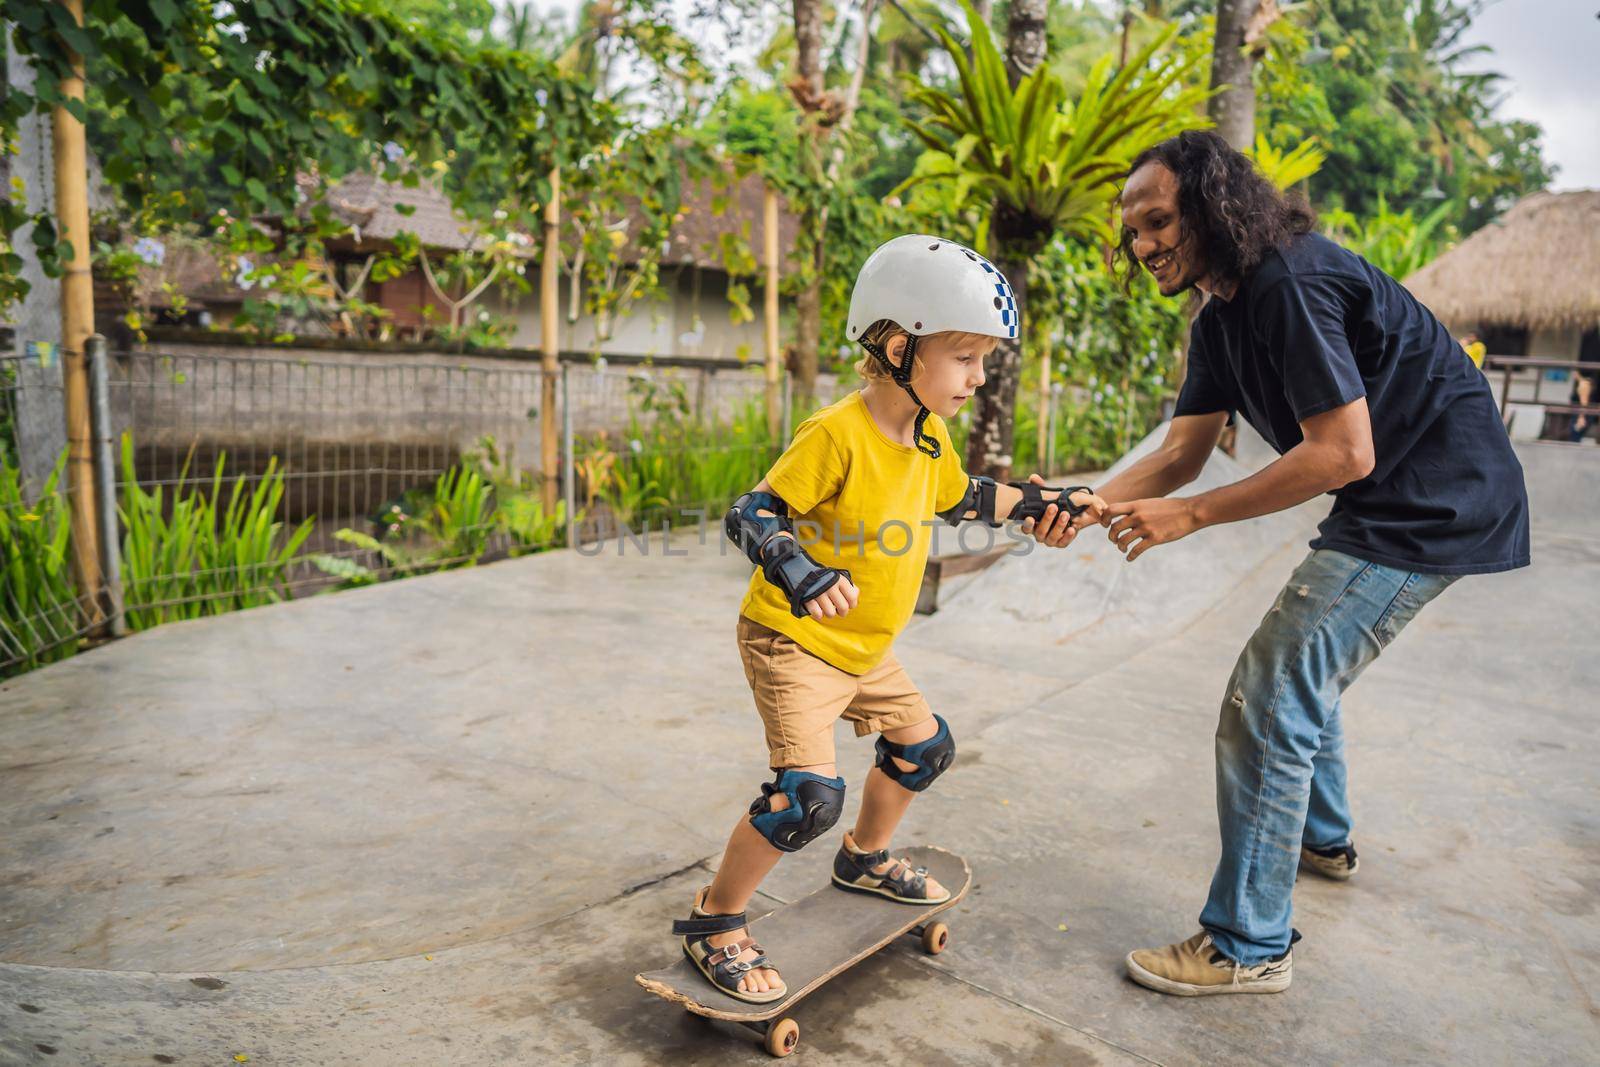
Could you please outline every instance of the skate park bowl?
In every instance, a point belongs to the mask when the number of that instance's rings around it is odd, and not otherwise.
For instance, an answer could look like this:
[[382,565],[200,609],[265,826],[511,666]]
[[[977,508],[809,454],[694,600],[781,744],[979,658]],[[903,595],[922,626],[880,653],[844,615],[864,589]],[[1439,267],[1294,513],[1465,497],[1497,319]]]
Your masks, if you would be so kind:
[[[669,926],[709,878],[728,833],[770,774],[733,637],[738,598],[751,569],[711,528],[449,572],[148,631],[0,684],[0,1063],[762,1063],[767,1057],[747,1034],[678,1011],[635,988],[631,976],[675,958]],[[832,982],[797,1009],[809,1062],[856,1063],[889,1053],[927,1063],[1176,1064],[1231,1062],[1427,1063],[1592,1062],[1600,1031],[1600,796],[1592,757],[1600,695],[1600,448],[1519,443],[1532,503],[1534,567],[1460,581],[1409,627],[1347,694],[1344,707],[1361,873],[1347,884],[1303,878],[1295,895],[1296,981],[1275,997],[1161,998],[1125,980],[1124,954],[1192,935],[1217,853],[1211,736],[1233,658],[1304,552],[1327,503],[1199,533],[1127,563],[1095,528],[1064,549],[1020,551],[954,587],[897,641],[898,656],[958,739],[956,766],[914,804],[897,841],[950,848],[972,864],[975,888],[947,917],[953,940],[937,958],[895,944]],[[837,831],[781,864],[751,907],[756,914],[825,883]],[[841,728],[835,734],[851,820],[872,746]],[[1247,440],[1236,458],[1216,453],[1191,492],[1243,478],[1263,459]]]

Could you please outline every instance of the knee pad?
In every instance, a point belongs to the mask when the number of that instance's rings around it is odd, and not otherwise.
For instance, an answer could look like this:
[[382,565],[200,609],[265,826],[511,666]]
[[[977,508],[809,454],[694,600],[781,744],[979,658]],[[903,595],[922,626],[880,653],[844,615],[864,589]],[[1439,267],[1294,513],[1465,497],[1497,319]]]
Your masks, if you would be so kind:
[[[834,826],[842,813],[845,794],[845,781],[841,776],[831,779],[803,771],[785,769],[778,772],[774,782],[761,784],[762,795],[750,806],[750,823],[774,847],[786,852],[796,852]],[[770,799],[777,792],[787,797],[790,806],[780,811],[772,811]]]
[[[914,792],[922,791],[943,773],[953,763],[956,747],[946,722],[940,716],[934,715],[938,730],[934,736],[924,741],[909,745],[897,744],[880,735],[876,744],[877,760],[876,766],[887,776],[905,788]],[[904,771],[894,762],[895,758],[917,765],[914,771]]]

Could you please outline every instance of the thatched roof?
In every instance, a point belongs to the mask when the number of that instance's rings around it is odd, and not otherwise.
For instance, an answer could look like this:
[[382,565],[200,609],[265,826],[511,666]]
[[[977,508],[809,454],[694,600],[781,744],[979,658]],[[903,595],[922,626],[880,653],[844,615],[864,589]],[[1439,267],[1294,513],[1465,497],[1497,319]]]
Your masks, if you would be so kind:
[[238,283],[237,273],[229,274],[226,254],[220,245],[193,237],[171,234],[161,241],[163,255],[160,264],[142,264],[135,281],[133,296],[136,302],[153,307],[168,307],[172,301],[163,285],[169,284],[197,309],[220,304],[240,305],[250,293]]
[[1404,281],[1413,294],[1440,318],[1451,325],[1504,326],[1536,329],[1591,328],[1600,323],[1600,189],[1557,193],[1534,193],[1518,203],[1498,221],[1488,225]]
[[[422,181],[416,189],[389,182],[369,173],[355,173],[339,181],[328,191],[327,201],[336,217],[352,226],[353,247],[359,250],[373,240],[389,242],[404,230],[416,234],[425,247],[457,251],[482,242],[478,227],[460,217],[436,182]],[[715,251],[720,234],[749,229],[751,246],[760,254],[763,189],[761,178],[752,174],[736,180],[721,194],[727,205],[721,215],[712,211],[718,196],[709,178],[689,182],[682,192],[682,215],[670,230],[670,241],[663,257],[665,265],[690,264],[712,269],[722,269]],[[780,255],[787,258],[798,242],[798,218],[780,201]],[[628,212],[627,229],[630,238],[641,230],[644,222],[636,207]],[[538,257],[537,234],[530,234],[527,256]],[[638,254],[631,238],[624,254],[631,256]],[[403,204],[415,210],[403,215],[398,207]]]
[[326,201],[335,218],[350,225],[352,242],[358,249],[371,241],[390,242],[402,232],[414,233],[425,248],[461,251],[480,243],[479,227],[459,216],[448,198],[436,182],[424,179],[415,188],[393,183],[367,172],[355,172],[338,181],[327,191]]
[[[391,242],[403,230],[417,235],[424,247],[456,251],[484,242],[478,228],[458,215],[437,184],[425,181],[413,189],[363,172],[344,177],[329,189],[326,200],[336,218],[350,226],[348,235],[329,241],[332,252],[367,254],[375,245]],[[720,235],[748,229],[750,243],[759,259],[762,239],[763,189],[761,179],[753,174],[732,182],[720,196],[727,202],[721,215],[712,211],[718,195],[709,179],[691,182],[683,192],[682,215],[672,227],[663,265],[692,265],[719,271],[723,267],[714,249]],[[133,289],[138,302],[162,308],[170,303],[164,283],[185,295],[192,305],[240,304],[249,294],[231,273],[232,264],[223,246],[198,238],[167,234],[160,240],[163,261],[142,266]],[[787,260],[798,242],[799,220],[780,199],[780,254]],[[635,235],[643,224],[635,209],[628,221],[628,232]],[[532,236],[523,255],[536,259],[540,249]],[[625,254],[637,254],[637,248],[630,242]],[[416,209],[409,214],[401,213],[402,204]]]
[[[725,201],[724,211],[718,215],[713,209],[719,196],[711,180],[703,178],[688,183],[682,193],[681,209],[684,215],[672,227],[669,247],[663,259],[665,265],[682,264],[717,270],[723,269],[716,247],[721,235],[747,232],[749,244],[757,259],[761,259],[763,246],[764,184],[758,175],[752,173],[733,180],[721,196]],[[798,243],[800,218],[789,209],[787,201],[780,194],[778,207],[779,254],[785,264]],[[630,224],[630,232],[637,232],[637,224]]]

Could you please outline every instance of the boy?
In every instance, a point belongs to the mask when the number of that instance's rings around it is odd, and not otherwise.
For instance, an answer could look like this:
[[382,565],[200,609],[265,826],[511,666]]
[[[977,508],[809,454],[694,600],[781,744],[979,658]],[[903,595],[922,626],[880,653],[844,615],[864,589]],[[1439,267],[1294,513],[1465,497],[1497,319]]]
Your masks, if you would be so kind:
[[834,765],[832,726],[841,715],[852,722],[857,736],[879,732],[876,766],[869,771],[859,816],[835,858],[832,881],[843,890],[877,894],[910,906],[947,901],[947,889],[888,853],[889,840],[913,798],[950,766],[956,748],[945,720],[933,714],[890,651],[891,641],[910,619],[923,573],[934,514],[948,522],[1054,519],[1060,501],[1081,526],[1096,520],[1103,503],[1087,489],[1054,489],[1034,482],[1002,484],[965,474],[944,424],[984,382],[983,360],[1001,338],[1018,337],[1018,308],[1005,277],[975,252],[937,237],[909,234],[886,243],[869,257],[855,284],[847,328],[868,354],[857,366],[868,384],[806,420],[761,484],[738,500],[725,519],[727,533],[758,568],[743,599],[737,634],[742,659],[765,729],[774,779],[737,824],[713,884],[698,893],[689,919],[673,923],[685,953],[712,983],[735,999],[764,1004],[787,994],[777,967],[747,935],[744,907],[783,853],[797,851],[832,827],[842,812],[846,784]]

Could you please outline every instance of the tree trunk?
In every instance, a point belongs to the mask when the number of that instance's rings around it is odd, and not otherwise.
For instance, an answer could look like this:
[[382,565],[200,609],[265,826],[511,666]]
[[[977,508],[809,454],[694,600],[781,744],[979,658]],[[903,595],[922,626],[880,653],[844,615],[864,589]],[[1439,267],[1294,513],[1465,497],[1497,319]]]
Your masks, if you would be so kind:
[[815,384],[819,369],[820,328],[821,322],[821,288],[819,279],[801,289],[796,296],[795,381],[797,396],[803,406],[809,406],[815,395]]
[[1046,20],[1049,0],[1012,0],[1007,29],[1006,68],[1010,85],[1014,89],[1024,77],[1034,72],[1044,61],[1047,49]]
[[[1001,340],[992,358],[986,384],[975,394],[965,465],[968,474],[985,475],[1004,482],[1011,477],[1015,406],[1019,388],[1022,362],[1021,341],[1024,331],[1020,330],[1017,340]],[[1027,305],[1029,257],[996,253],[994,262],[1011,285],[1019,310]]]
[[1211,88],[1221,90],[1208,101],[1208,115],[1216,125],[1217,131],[1234,148],[1243,151],[1254,143],[1255,95],[1252,78],[1254,60],[1247,48],[1246,32],[1258,6],[1258,0],[1219,0],[1213,48]]
[[797,49],[797,72],[813,96],[820,97],[824,89],[821,62],[823,43],[822,6],[820,0],[793,0],[792,7]]
[[[1007,480],[1011,474],[1015,408],[1021,373],[1023,328],[1016,340],[1002,340],[996,350],[987,383],[975,396],[966,460],[967,472]],[[1027,320],[1028,269],[1032,256],[1049,239],[1049,232],[1036,232],[1037,221],[1023,218],[998,199],[991,210],[991,257],[1011,285],[1024,326]],[[1007,26],[1006,69],[1012,89],[1042,65],[1046,56],[1045,22],[1048,0],[1012,0]]]
[[803,404],[808,404],[814,396],[819,363],[823,229],[826,221],[821,206],[823,143],[827,130],[818,120],[823,113],[824,81],[822,67],[822,6],[820,0],[792,0],[797,51],[798,85],[792,87],[805,116],[800,127],[801,170],[817,195],[804,197],[799,227],[813,247],[812,265],[797,299],[796,367],[798,392]]

